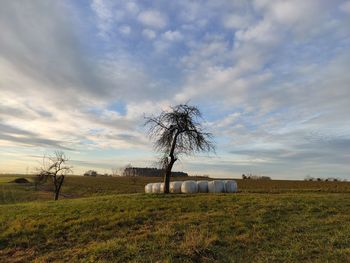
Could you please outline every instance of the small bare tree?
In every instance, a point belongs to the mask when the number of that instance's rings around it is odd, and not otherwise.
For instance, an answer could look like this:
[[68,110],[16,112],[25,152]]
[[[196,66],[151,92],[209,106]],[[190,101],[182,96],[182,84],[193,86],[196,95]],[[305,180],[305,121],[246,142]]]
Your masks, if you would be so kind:
[[59,194],[64,181],[66,175],[72,172],[72,167],[65,165],[69,160],[67,156],[61,151],[57,151],[51,156],[43,156],[43,162],[42,166],[39,170],[39,172],[37,176],[38,180],[42,182],[47,180],[47,179],[51,178],[54,188],[54,200],[58,200]]
[[172,106],[170,111],[162,111],[157,117],[146,117],[145,125],[149,127],[149,135],[154,141],[155,148],[164,154],[161,160],[162,167],[165,171],[164,182],[164,193],[169,193],[169,188],[171,172],[174,164],[178,159],[181,154],[188,155],[197,152],[208,152],[216,150],[211,140],[212,138],[212,134],[203,131],[202,126],[199,122],[201,118],[201,114],[198,108],[184,104],[181,104],[173,107]]
[[111,168],[111,176],[114,177],[119,176],[118,171],[118,169],[116,168]]

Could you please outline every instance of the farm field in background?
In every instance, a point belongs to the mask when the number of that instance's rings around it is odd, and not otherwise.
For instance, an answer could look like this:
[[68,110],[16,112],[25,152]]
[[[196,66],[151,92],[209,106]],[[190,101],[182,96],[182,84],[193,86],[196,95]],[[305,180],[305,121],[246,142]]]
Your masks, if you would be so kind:
[[[66,179],[62,188],[62,199],[69,198],[75,198],[111,194],[143,193],[145,184],[152,182],[160,182],[163,178],[155,177],[96,177],[68,176]],[[350,182],[319,182],[276,180],[250,180],[234,179],[237,181],[239,192],[262,193],[302,192],[305,192],[350,193]],[[38,190],[35,189],[33,184],[19,184],[11,183],[15,178],[26,177],[25,175],[7,176],[0,175],[0,204],[23,202],[37,200],[51,200],[53,195],[50,191],[52,186],[49,183],[38,187]],[[201,177],[180,177],[178,178],[173,178],[173,180],[214,180]],[[28,181],[32,180],[31,176],[27,176]]]
[[[346,262],[350,257],[350,183],[339,182],[269,181],[237,180],[240,192],[235,194],[192,194],[148,195],[143,193],[145,183],[161,181],[160,177],[140,177],[136,178],[116,177],[90,177],[68,176],[63,188],[63,195],[60,201],[50,201],[53,197],[48,185],[41,186],[36,192],[32,184],[19,184],[9,183],[17,177],[9,176],[1,176],[0,187],[0,262],[28,262],[34,260],[41,262],[61,261],[78,262],[242,262]],[[178,178],[174,180],[197,179],[201,178]]]

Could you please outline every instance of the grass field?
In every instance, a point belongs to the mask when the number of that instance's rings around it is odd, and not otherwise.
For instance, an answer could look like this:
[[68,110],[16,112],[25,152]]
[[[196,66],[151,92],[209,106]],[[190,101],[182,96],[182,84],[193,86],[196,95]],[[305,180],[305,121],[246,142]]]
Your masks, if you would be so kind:
[[37,192],[29,185],[16,185],[5,181],[0,184],[15,195],[19,193],[26,193],[21,198],[9,200],[3,197],[0,207],[0,262],[126,262],[350,262],[350,184],[338,182],[256,181],[237,181],[241,191],[237,194],[155,195],[146,195],[142,193],[144,184],[150,181],[158,181],[159,178],[138,178],[135,182],[129,178],[93,178],[69,177],[65,183],[64,190],[65,198],[56,202],[47,200],[52,197],[45,187]]
[[[86,197],[115,194],[140,193],[144,192],[144,186],[149,182],[158,182],[162,179],[158,177],[138,177],[135,180],[129,177],[92,177],[68,176],[62,188],[62,192],[61,199]],[[308,182],[302,181],[270,180],[263,181],[253,180],[246,180],[236,179],[238,186],[240,192],[249,193],[261,193],[308,192],[343,193],[350,193],[350,183],[342,182]],[[33,184],[23,184],[23,185],[11,183],[15,178],[24,176],[0,176],[0,204],[5,204],[32,201],[36,200],[41,201],[51,200],[53,196],[51,192],[52,185],[48,182],[47,184],[40,186],[38,190],[35,189]],[[190,179],[197,180],[208,178],[177,178],[174,180],[186,180]],[[31,181],[31,176],[26,178]]]
[[14,179],[14,177],[6,176],[0,176],[0,183],[7,183]]

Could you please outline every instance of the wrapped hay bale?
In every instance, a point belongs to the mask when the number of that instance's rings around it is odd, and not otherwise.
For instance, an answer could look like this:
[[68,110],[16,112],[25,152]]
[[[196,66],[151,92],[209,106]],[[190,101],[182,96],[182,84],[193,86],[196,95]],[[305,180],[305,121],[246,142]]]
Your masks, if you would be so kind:
[[181,193],[181,189],[182,183],[181,181],[175,181],[170,183],[170,187],[169,189],[170,193]]
[[154,184],[150,183],[148,184],[146,184],[145,187],[145,193],[152,193],[152,185]]
[[200,193],[207,193],[208,191],[208,181],[197,181],[198,191]]
[[153,183],[152,186],[152,193],[161,193],[160,189],[161,185],[161,183]]
[[214,181],[209,181],[208,184],[208,189],[210,193],[221,193],[225,192],[225,185],[223,181],[219,180],[212,180]]
[[226,180],[224,181],[225,187],[225,192],[228,193],[233,193],[237,192],[237,185],[236,181],[232,180]]
[[164,193],[165,185],[166,184],[162,183],[160,185],[160,193]]
[[197,193],[198,191],[198,187],[196,182],[194,181],[184,181],[181,186],[181,193]]

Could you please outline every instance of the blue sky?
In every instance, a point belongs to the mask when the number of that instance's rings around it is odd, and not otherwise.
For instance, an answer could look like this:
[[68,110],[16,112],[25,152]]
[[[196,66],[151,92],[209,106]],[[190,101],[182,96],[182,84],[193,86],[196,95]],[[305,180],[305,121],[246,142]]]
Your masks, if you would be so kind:
[[136,166],[153,166],[159,154],[155,152],[142,124],[144,115],[156,114],[172,105],[187,102],[198,106],[205,116],[204,127],[215,136],[217,154],[185,157],[174,168],[194,174],[207,174],[211,176],[239,177],[243,173],[253,173],[279,178],[301,179],[308,175],[319,177],[338,177],[350,179],[350,76],[348,72],[350,65],[350,1],[309,0],[201,1],[115,1],[105,0],[83,1],[50,1],[38,0],[26,1],[3,1],[0,13],[0,144],[0,173],[34,171],[39,164],[41,156],[60,148],[70,155],[76,174],[92,168],[106,173],[131,163]]

